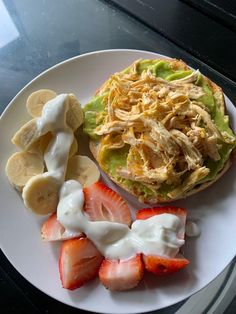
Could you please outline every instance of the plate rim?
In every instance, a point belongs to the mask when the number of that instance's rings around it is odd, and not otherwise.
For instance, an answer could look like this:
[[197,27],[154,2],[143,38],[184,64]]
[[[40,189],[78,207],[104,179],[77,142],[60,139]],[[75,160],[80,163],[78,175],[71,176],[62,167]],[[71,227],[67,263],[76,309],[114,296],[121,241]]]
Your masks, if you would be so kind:
[[165,58],[171,58],[171,57],[151,51],[147,50],[131,49],[121,49],[117,48],[115,49],[110,49],[98,50],[84,53],[84,54],[77,55],[59,62],[52,66],[46,69],[41,72],[20,89],[17,93],[10,101],[6,106],[2,112],[0,116],[0,121],[4,116],[8,110],[8,109],[15,100],[17,98],[22,94],[25,90],[29,86],[42,76],[51,71],[62,66],[67,63],[73,62],[75,60],[91,55],[101,54],[109,52],[133,52],[148,53],[155,54],[161,56]]
[[[161,56],[164,58],[173,58],[166,55],[160,54],[156,52],[148,50],[130,49],[122,49],[116,48],[118,49],[107,49],[88,52],[66,59],[46,69],[40,73],[26,84],[23,88],[21,88],[18,92],[11,100],[7,105],[3,111],[0,116],[0,124],[10,108],[17,99],[17,98],[21,96],[28,87],[40,78],[47,74],[55,69],[59,68],[64,65],[79,59],[92,55],[108,53],[117,52],[130,52],[145,53],[149,53],[153,55]],[[75,304],[73,305],[66,301],[61,301],[54,296],[49,293],[42,290],[37,284],[33,283],[19,271],[17,267],[12,263],[2,244],[1,239],[0,241],[1,249],[8,261],[17,272],[26,280],[32,285],[39,290],[53,299],[61,303],[74,308],[101,314],[108,313],[100,310],[96,311],[89,309],[88,307],[79,305],[79,307]],[[151,308],[147,311],[153,311],[166,308],[174,305],[185,300],[199,292],[203,289],[210,285],[217,277],[221,275],[224,270],[232,263],[234,256],[220,272],[211,280],[201,288],[196,291],[197,292],[186,294],[186,297],[176,302],[170,304],[164,307],[156,308],[157,304],[153,307],[149,307]],[[140,312],[134,311],[136,312],[129,311],[129,314],[146,313],[146,310]],[[112,314],[119,314],[120,312],[113,311]],[[224,94],[233,105],[233,102],[229,99],[225,93]],[[234,257],[236,255],[236,251],[235,253]]]

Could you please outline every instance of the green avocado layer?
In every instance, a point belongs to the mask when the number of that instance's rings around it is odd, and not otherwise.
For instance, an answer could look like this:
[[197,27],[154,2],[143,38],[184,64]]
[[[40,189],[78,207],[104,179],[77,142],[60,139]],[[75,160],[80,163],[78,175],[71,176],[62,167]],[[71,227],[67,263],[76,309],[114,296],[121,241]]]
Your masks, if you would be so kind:
[[84,109],[84,123],[83,128],[84,132],[90,136],[90,138],[94,140],[100,138],[94,132],[95,128],[103,122],[103,116],[106,114],[104,106],[103,101],[104,96],[97,96],[92,98],[91,102],[86,105]]
[[145,198],[148,198],[153,197],[153,191],[144,185],[142,183],[133,181],[119,177],[116,172],[117,168],[126,166],[128,151],[129,153],[129,145],[126,145],[122,148],[114,150],[108,149],[104,153],[103,157],[106,161],[106,165],[110,168],[106,169],[112,177],[116,178],[116,180],[124,185],[130,190],[131,190],[136,194],[141,195]]
[[[164,183],[158,191],[158,192],[152,190],[143,184],[142,183],[129,180],[119,177],[116,171],[118,167],[125,167],[126,163],[129,146],[127,145],[121,149],[106,149],[105,155],[106,161],[106,171],[119,182],[126,186],[131,191],[135,194],[142,196],[146,199],[155,198],[157,194],[162,197],[168,199],[167,194],[175,188],[175,186]],[[225,132],[230,137],[235,136],[230,128],[228,116],[224,115],[217,106],[211,87],[200,73],[196,83],[196,84],[202,87],[205,93],[206,94],[198,99],[209,109],[211,116],[219,130]],[[105,107],[103,100],[105,95],[93,97],[89,103],[84,108],[85,119],[84,126],[84,132],[88,134],[93,140],[99,140],[99,136],[94,133],[95,128],[103,123],[103,118],[106,114]],[[168,62],[161,60],[142,60],[139,64],[137,69],[139,73],[147,69],[151,70],[154,75],[163,79],[170,81],[183,78],[191,74],[194,71],[179,67],[181,68],[173,70]],[[209,158],[205,161],[204,165],[210,169],[210,174],[199,183],[202,183],[211,180],[221,171],[231,152],[235,146],[235,140],[233,144],[228,144],[224,142],[220,143],[221,147],[219,151],[221,158],[219,161],[214,161]],[[123,71],[128,72],[130,68],[128,68]]]

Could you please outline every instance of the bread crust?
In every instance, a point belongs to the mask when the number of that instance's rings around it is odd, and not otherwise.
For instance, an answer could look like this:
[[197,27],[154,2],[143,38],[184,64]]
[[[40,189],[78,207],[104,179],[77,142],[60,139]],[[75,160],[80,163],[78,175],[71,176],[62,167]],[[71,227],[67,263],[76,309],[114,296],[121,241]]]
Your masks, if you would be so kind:
[[[232,163],[236,158],[236,147],[231,153],[229,159],[225,164],[223,168],[216,176],[213,180],[200,184],[195,187],[183,195],[179,197],[172,199],[167,199],[160,196],[150,199],[146,198],[142,195],[140,196],[139,192],[134,190],[130,191],[130,189],[108,173],[105,174],[119,186],[131,194],[137,197],[140,202],[152,204],[159,203],[165,203],[172,202],[176,200],[185,198],[191,195],[193,195],[205,189],[213,184],[221,177],[222,177],[232,164]],[[227,114],[227,110],[226,106],[223,92],[221,88],[207,77],[203,76],[203,78],[210,86],[213,92],[214,97],[216,101],[216,104],[220,110],[223,114]],[[165,58],[161,58],[157,60],[168,60],[172,65],[172,67],[177,69],[181,68],[185,70],[190,69],[185,62],[181,60]],[[96,160],[98,159],[99,147],[100,145],[99,141],[90,140],[89,146],[91,151],[93,155]],[[96,94],[98,94],[100,90],[103,86],[97,90]]]

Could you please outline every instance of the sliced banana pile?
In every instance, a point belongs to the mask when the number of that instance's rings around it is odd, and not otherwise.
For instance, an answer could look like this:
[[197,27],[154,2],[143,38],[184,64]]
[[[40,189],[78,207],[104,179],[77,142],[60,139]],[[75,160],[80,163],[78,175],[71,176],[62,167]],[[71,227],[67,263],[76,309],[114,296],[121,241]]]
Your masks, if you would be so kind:
[[[26,207],[38,214],[43,215],[56,211],[59,198],[60,185],[57,180],[47,175],[47,169],[44,160],[44,154],[53,138],[53,134],[49,132],[39,135],[37,127],[37,118],[41,117],[44,105],[58,95],[53,90],[42,89],[31,94],[28,98],[26,104],[27,111],[31,115],[32,119],[22,126],[15,134],[12,139],[13,144],[14,144],[23,151],[15,153],[8,159],[6,166],[6,173],[10,182],[18,191],[22,192],[22,196]],[[86,187],[99,180],[100,174],[97,166],[91,159],[86,156],[82,156],[78,155],[78,143],[75,134],[68,155],[68,162],[66,166],[66,171],[65,180],[73,179],[79,181],[82,186]],[[80,104],[74,94],[69,94],[69,100],[68,109],[66,115],[66,122],[68,127],[74,132],[83,124],[83,113]]]

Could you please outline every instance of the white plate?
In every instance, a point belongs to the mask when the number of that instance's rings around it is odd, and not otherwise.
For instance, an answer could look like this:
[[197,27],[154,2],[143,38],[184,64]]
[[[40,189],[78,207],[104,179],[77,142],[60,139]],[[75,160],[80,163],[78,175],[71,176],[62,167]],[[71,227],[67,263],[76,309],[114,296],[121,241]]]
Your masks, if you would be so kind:
[[[63,62],[40,75],[26,86],[13,100],[5,111],[0,121],[1,175],[0,195],[1,199],[0,222],[0,241],[3,252],[18,271],[31,283],[50,296],[62,302],[78,308],[101,313],[139,313],[163,308],[182,300],[197,292],[215,278],[230,263],[236,252],[235,240],[236,236],[236,166],[232,167],[219,181],[205,191],[174,204],[183,206],[189,209],[189,217],[197,220],[201,230],[201,236],[196,239],[187,239],[185,247],[185,255],[192,263],[184,270],[167,278],[160,278],[148,275],[139,287],[129,292],[117,293],[111,293],[101,286],[98,281],[94,281],[84,287],[72,292],[62,289],[58,271],[58,263],[59,245],[42,242],[40,236],[40,226],[43,218],[36,216],[25,209],[20,196],[9,184],[4,171],[5,165],[8,158],[15,149],[10,140],[15,131],[25,122],[29,119],[25,106],[26,99],[29,94],[38,89],[45,88],[53,89],[59,93],[66,92],[74,92],[84,105],[89,100],[96,90],[111,74],[124,68],[138,58],[157,58],[161,56],[150,52],[129,50],[112,50],[86,54]],[[232,119],[232,125],[235,130],[236,112],[231,102],[226,98],[227,106]],[[143,207],[132,199],[131,202],[134,207]],[[87,151],[87,142],[78,149]]]

